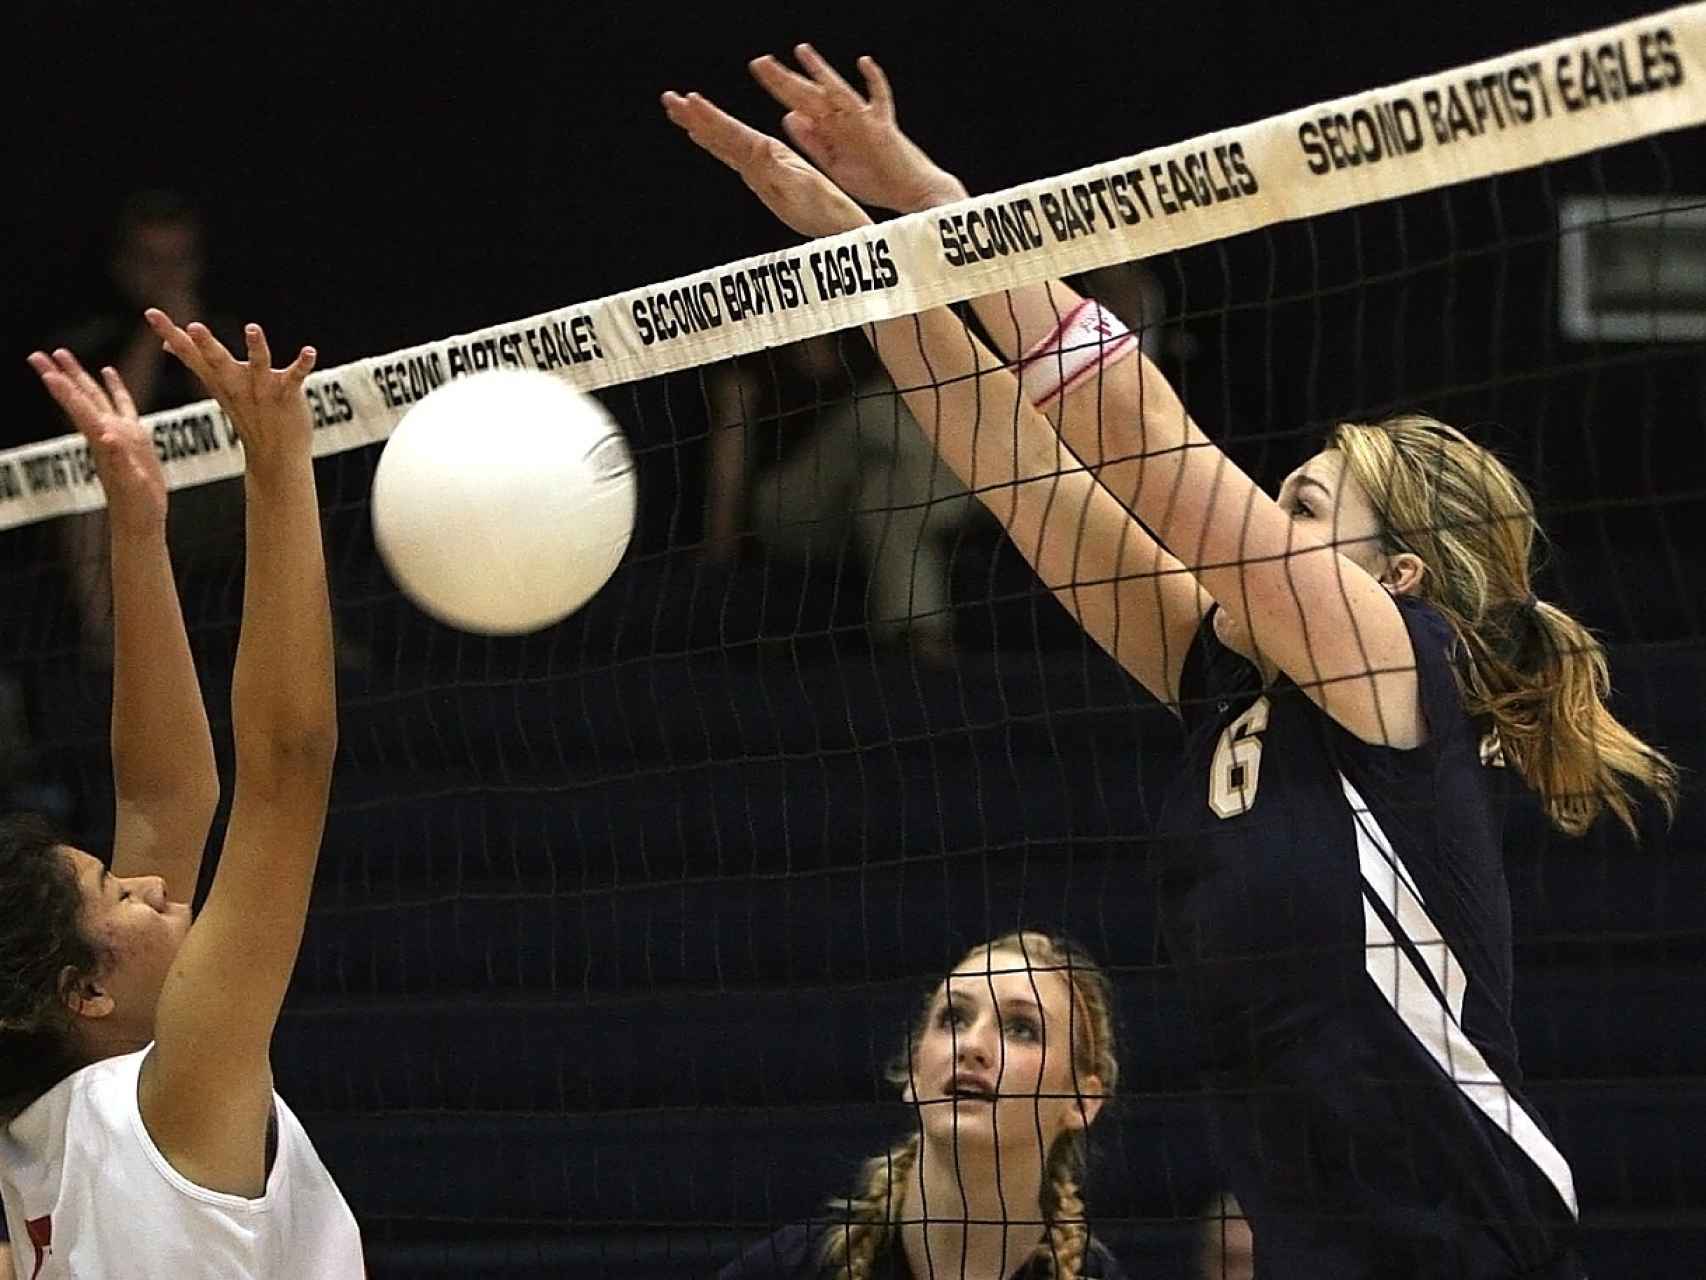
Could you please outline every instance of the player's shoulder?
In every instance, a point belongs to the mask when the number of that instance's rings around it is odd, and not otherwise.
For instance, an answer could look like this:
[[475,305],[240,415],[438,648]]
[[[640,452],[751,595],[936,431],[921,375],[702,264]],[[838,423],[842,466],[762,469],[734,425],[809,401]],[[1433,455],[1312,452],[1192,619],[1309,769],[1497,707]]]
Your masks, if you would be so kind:
[[1127,1275],[1113,1254],[1098,1237],[1091,1235],[1086,1248],[1083,1267],[1080,1273],[1086,1280],[1127,1280]]
[[1393,597],[1413,645],[1450,655],[1457,650],[1460,642],[1455,626],[1443,611],[1432,602],[1415,596],[1403,595]]
[[817,1255],[818,1233],[807,1223],[794,1223],[783,1227],[745,1250],[718,1273],[718,1280],[811,1280],[819,1274]]
[[93,1112],[108,1123],[117,1118],[126,1122],[137,1109],[137,1082],[152,1047],[151,1043],[138,1050],[106,1057],[82,1066],[59,1082],[54,1089],[65,1093],[68,1114],[85,1115]]
[[1464,695],[1468,659],[1466,649],[1456,626],[1446,613],[1429,601],[1401,595],[1396,601],[1411,641],[1418,684],[1418,697],[1428,726],[1429,738],[1435,742],[1472,729]]

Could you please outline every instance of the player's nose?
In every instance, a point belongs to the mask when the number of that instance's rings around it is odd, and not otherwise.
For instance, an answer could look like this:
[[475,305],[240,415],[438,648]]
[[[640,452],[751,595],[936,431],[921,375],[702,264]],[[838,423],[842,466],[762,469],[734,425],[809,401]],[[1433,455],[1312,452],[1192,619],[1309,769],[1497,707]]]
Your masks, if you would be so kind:
[[138,892],[151,907],[158,912],[164,912],[168,903],[165,882],[162,876],[154,876],[138,877],[133,891]]
[[956,1039],[955,1052],[956,1065],[987,1068],[993,1061],[991,1046],[992,1033],[988,1020],[978,1019],[965,1027]]

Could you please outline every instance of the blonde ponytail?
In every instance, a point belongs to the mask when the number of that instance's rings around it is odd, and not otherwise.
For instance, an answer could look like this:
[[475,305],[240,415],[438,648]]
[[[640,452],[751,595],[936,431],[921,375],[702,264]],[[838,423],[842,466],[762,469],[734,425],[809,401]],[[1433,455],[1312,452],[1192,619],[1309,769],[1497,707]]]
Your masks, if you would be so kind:
[[1568,835],[1582,835],[1607,808],[1633,834],[1639,834],[1631,781],[1656,795],[1668,814],[1674,815],[1677,790],[1676,766],[1613,717],[1605,704],[1611,688],[1604,649],[1588,629],[1560,608],[1537,600],[1512,610],[1513,622],[1490,636],[1467,628],[1462,631],[1471,657],[1467,678],[1470,711],[1490,718],[1506,760],[1540,795],[1549,820]]
[[1389,551],[1413,552],[1425,566],[1418,594],[1441,612],[1456,630],[1468,660],[1460,674],[1468,714],[1490,721],[1506,760],[1539,795],[1549,821],[1568,834],[1579,835],[1608,809],[1633,834],[1638,834],[1634,786],[1650,791],[1673,816],[1679,782],[1674,764],[1618,721],[1605,705],[1611,687],[1603,648],[1589,630],[1559,607],[1533,598],[1530,559],[1538,527],[1530,494],[1497,457],[1453,428],[1415,413],[1372,424],[1341,424],[1329,439],[1375,506]]

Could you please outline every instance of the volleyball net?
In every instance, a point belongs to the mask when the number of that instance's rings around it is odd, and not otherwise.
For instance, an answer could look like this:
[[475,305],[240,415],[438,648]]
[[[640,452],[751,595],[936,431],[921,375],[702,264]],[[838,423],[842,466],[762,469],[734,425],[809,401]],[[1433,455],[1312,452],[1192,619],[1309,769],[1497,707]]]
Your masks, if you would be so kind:
[[[1177,729],[1079,630],[923,446],[857,330],[877,321],[1064,278],[1122,315],[1213,439],[1266,483],[1312,454],[1332,423],[1423,407],[1497,449],[1531,485],[1553,545],[1541,589],[1607,638],[1621,717],[1698,768],[1706,577],[1686,545],[1706,506],[1706,136],[1706,5],[1692,5],[633,290],[318,372],[308,380],[338,624],[343,746],[310,928],[277,1044],[277,1078],[363,1221],[376,1275],[497,1265],[544,1274],[705,1275],[781,1224],[811,1219],[913,1120],[883,1076],[927,989],[974,944],[1021,926],[1075,936],[1111,975],[1123,1032],[1120,1096],[1094,1132],[1085,1210],[1130,1273],[1201,1266],[1221,1190],[1187,1014],[1159,940],[1150,858],[1154,805],[1180,747]],[[1517,1027],[1533,1096],[1575,1167],[1587,1245],[1606,1273],[1706,1246],[1706,1183],[1686,1137],[1706,1120],[1706,1037],[1685,1028],[1706,933],[1698,806],[1636,851],[1609,829],[1572,846],[1519,814],[1507,862],[1518,938]],[[374,555],[365,506],[379,447],[410,407],[456,377],[502,368],[541,370],[597,394],[627,429],[640,473],[642,520],[626,564],[593,603],[557,628],[526,638],[482,639],[441,628],[397,595]],[[104,500],[80,439],[63,435],[0,454],[0,783],[17,803],[57,811],[97,842],[110,807],[96,542],[82,533]],[[189,623],[223,754],[242,562],[218,514],[243,461],[234,430],[210,400],[149,415],[184,533],[178,562]]]

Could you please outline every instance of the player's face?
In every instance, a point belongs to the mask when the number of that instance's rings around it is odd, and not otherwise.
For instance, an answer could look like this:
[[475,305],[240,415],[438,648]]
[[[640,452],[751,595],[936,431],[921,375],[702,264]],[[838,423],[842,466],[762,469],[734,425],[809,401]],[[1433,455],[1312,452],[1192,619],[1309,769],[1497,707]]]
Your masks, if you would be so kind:
[[192,923],[189,904],[167,900],[164,883],[159,876],[112,877],[96,857],[69,847],[61,852],[74,866],[82,896],[81,922],[86,933],[110,958],[94,983],[111,1002],[97,1001],[92,1007],[151,1037],[155,1009],[167,972]]
[[1084,1124],[1077,1096],[1085,1094],[1084,1109],[1092,1119],[1100,1104],[1100,1085],[1093,1077],[1075,1076],[1068,1034],[1071,994],[1067,976],[1057,971],[1031,968],[1018,951],[998,950],[979,954],[949,977],[934,996],[925,1029],[912,1059],[913,1087],[925,1136],[933,1140],[1011,1152],[1026,1151],[1040,1162],[1063,1130]]
[[1379,577],[1385,558],[1380,539],[1381,525],[1371,499],[1355,477],[1346,471],[1344,455],[1336,449],[1323,451],[1286,478],[1276,500],[1292,519],[1295,528],[1315,541],[1332,546],[1370,574]]
[[[1275,500],[1290,517],[1300,539],[1332,546],[1342,555],[1377,579],[1385,572],[1389,561],[1382,545],[1380,520],[1368,493],[1346,469],[1343,454],[1334,448],[1319,453],[1285,479]],[[1224,644],[1246,657],[1255,658],[1254,647],[1242,622],[1223,608],[1215,613],[1215,632]]]

